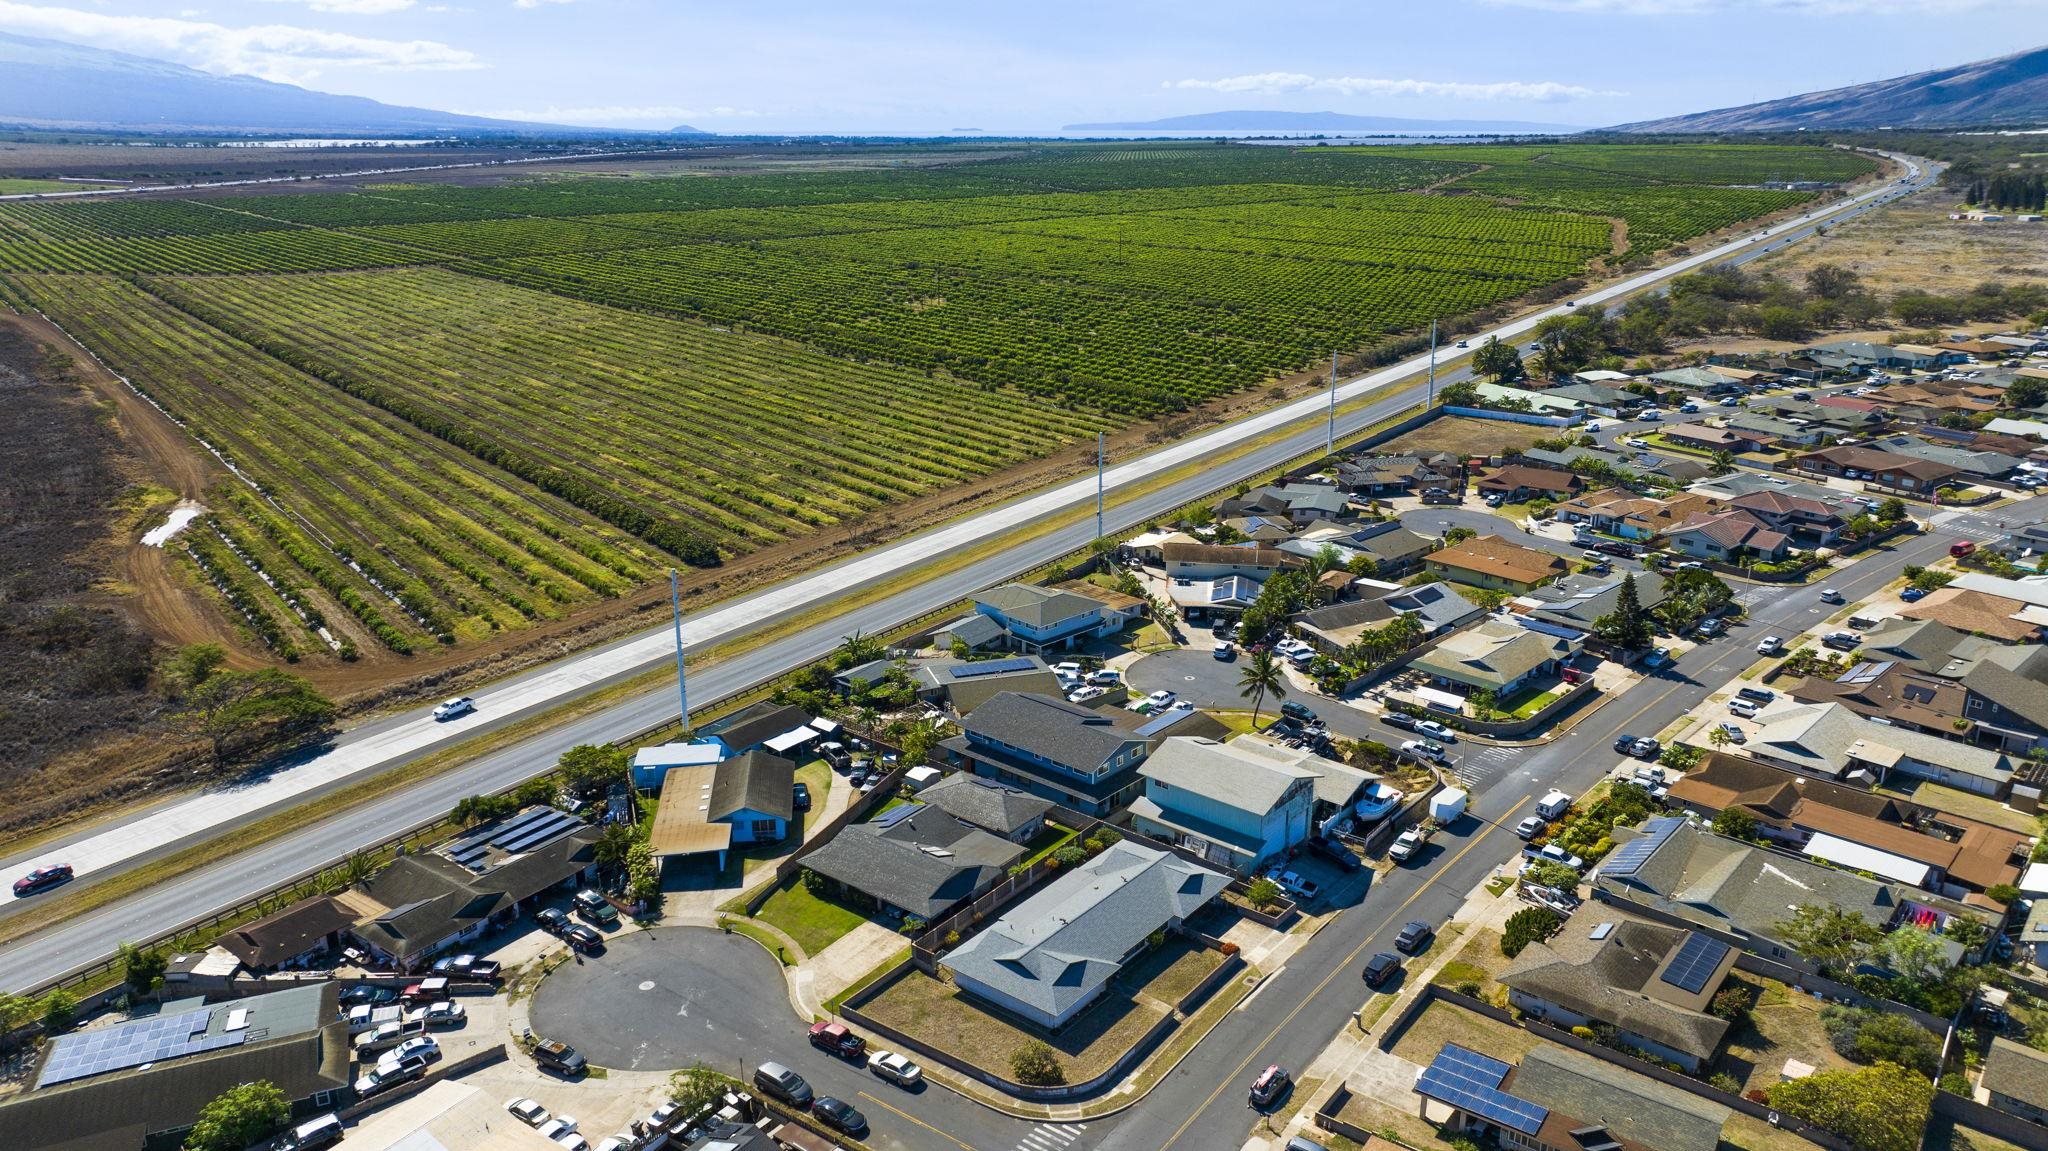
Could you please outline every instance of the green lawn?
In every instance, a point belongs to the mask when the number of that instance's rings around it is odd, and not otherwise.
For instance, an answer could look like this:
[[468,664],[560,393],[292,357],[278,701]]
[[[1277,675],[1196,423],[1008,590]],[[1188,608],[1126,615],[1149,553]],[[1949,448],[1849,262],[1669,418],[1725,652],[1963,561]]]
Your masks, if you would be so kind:
[[779,929],[796,942],[808,956],[815,956],[838,939],[867,921],[866,917],[849,907],[811,893],[800,880],[793,880],[777,890],[761,907],[755,917]]
[[1026,845],[1026,854],[1018,866],[1028,866],[1037,862],[1076,837],[1078,831],[1048,821],[1044,829]]
[[795,775],[795,781],[807,785],[811,796],[812,804],[810,810],[801,814],[801,829],[795,839],[800,843],[824,816],[828,796],[835,781],[835,777],[827,763],[821,758],[815,758],[799,766]]
[[0,195],[6,195],[68,191],[77,191],[90,186],[80,184],[51,180],[27,178],[8,178],[0,177]]

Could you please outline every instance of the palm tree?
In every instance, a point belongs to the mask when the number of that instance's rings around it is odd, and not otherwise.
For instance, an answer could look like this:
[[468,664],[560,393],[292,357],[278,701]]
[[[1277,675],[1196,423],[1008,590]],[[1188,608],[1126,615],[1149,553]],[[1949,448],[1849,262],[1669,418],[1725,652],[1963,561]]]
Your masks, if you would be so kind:
[[1242,670],[1239,682],[1242,697],[1254,700],[1254,711],[1252,725],[1256,729],[1264,700],[1269,695],[1275,698],[1285,698],[1286,682],[1279,663],[1269,650],[1261,649],[1252,652]]

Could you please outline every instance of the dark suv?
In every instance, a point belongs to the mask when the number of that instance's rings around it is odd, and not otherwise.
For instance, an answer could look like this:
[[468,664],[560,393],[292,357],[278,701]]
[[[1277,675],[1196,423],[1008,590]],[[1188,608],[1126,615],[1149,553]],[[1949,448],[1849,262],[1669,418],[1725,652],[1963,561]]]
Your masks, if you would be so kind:
[[1373,955],[1366,963],[1363,970],[1363,977],[1369,987],[1380,988],[1402,970],[1402,960],[1394,953],[1382,952]]
[[1412,921],[1404,925],[1397,937],[1395,944],[1397,950],[1410,955],[1419,954],[1427,948],[1434,934],[1432,926],[1419,921]]
[[539,1065],[555,1070],[566,1076],[577,1076],[587,1070],[587,1060],[572,1047],[558,1040],[547,1040],[538,1044],[533,1051],[534,1058]]

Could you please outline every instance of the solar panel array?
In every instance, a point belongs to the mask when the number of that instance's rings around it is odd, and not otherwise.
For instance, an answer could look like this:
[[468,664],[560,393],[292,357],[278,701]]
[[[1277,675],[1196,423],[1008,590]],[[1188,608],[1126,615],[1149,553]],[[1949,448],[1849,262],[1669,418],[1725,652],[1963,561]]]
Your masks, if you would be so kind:
[[952,678],[958,680],[969,679],[996,674],[1007,674],[1033,670],[1038,666],[1035,660],[1027,657],[1013,658],[964,664],[952,668],[949,673]]
[[208,1036],[206,1032],[211,1009],[202,1008],[194,1011],[139,1020],[117,1027],[60,1037],[39,1076],[38,1086],[45,1087],[110,1072],[243,1044],[249,1034],[245,1029]]
[[1416,1082],[1415,1091],[1502,1127],[1532,1136],[1540,1130],[1549,1113],[1546,1108],[1501,1091],[1500,1085],[1512,1069],[1511,1065],[1453,1044],[1446,1044]]
[[1661,976],[1662,980],[1690,994],[1698,994],[1704,987],[1707,980],[1732,949],[1728,944],[1697,933],[1692,933]]
[[478,869],[493,848],[505,854],[516,854],[530,850],[565,834],[578,825],[577,819],[552,807],[532,807],[497,826],[453,842],[446,851],[449,857],[465,867]]
[[1645,834],[1615,848],[1599,865],[1600,875],[1609,877],[1633,875],[1685,822],[1683,817],[1667,816],[1650,819],[1645,826]]

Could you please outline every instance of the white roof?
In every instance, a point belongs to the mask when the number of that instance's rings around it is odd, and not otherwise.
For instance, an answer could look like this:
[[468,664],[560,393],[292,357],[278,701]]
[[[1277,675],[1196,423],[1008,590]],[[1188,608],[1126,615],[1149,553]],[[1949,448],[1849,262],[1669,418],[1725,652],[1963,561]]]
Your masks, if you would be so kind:
[[763,747],[776,754],[784,754],[817,737],[820,733],[810,726],[806,725],[785,732],[766,741]]
[[939,769],[928,765],[921,765],[911,768],[906,774],[906,779],[913,783],[921,783],[938,778],[942,773]]
[[2018,886],[2023,894],[2030,896],[2048,895],[2048,863],[2032,863],[2027,867],[2020,880]]
[[635,768],[666,768],[715,764],[726,757],[720,745],[710,742],[686,742],[639,748],[632,761]]
[[1887,879],[1916,886],[1925,886],[1932,869],[1926,864],[1825,834],[1815,834],[1804,848],[1810,858],[1874,874]]
[[1455,713],[1462,711],[1465,701],[1464,697],[1450,692],[1424,686],[1419,686],[1413,690],[1413,694],[1427,705]]
[[1980,572],[1965,572],[1956,579],[1951,586],[1996,595],[2037,605],[2048,605],[2048,580],[2030,579],[2007,579]]
[[2048,423],[2037,421],[2006,418],[1998,418],[1990,421],[1986,426],[1986,430],[1996,433],[2035,437],[2048,437]]
[[823,717],[811,719],[809,726],[821,734],[830,735],[837,733],[841,727],[838,721]]

